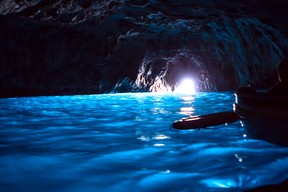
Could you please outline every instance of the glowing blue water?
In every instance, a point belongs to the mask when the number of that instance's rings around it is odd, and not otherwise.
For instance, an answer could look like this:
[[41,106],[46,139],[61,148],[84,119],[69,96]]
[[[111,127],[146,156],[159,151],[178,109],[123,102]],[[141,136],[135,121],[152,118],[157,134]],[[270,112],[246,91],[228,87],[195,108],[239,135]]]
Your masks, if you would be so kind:
[[0,99],[0,191],[66,191],[216,191],[226,188],[236,191],[266,184],[277,183],[288,178],[288,149],[265,142],[248,139],[243,137],[244,132],[239,122],[230,125],[214,127],[197,131],[178,131],[169,128],[173,121],[190,114],[203,114],[231,110],[234,97],[233,93],[199,93],[193,97],[176,95],[135,94],[47,97],[14,98]]

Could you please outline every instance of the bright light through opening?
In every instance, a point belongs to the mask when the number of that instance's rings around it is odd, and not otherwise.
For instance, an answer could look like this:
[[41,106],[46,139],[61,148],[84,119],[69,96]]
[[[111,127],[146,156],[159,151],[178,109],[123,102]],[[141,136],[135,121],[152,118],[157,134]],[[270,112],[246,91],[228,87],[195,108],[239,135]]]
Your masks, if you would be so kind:
[[196,92],[196,89],[194,81],[191,79],[184,79],[175,90],[174,92],[182,94],[192,94]]

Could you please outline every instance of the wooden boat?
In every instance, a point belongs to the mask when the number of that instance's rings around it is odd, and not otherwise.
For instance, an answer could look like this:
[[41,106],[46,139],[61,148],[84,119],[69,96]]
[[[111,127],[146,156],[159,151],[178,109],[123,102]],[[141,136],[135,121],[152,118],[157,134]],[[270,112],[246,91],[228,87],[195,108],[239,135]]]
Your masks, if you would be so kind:
[[234,110],[239,116],[245,131],[246,135],[251,138],[265,140],[272,143],[282,145],[288,145],[288,99],[279,97],[269,97],[264,94],[254,92],[254,93],[245,94],[237,92],[235,100]]

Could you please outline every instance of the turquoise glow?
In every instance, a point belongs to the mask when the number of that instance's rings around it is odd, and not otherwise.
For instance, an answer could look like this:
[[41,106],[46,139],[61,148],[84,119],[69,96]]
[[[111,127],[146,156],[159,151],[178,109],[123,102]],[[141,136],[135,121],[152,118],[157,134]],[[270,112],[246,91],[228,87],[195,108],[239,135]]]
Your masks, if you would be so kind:
[[233,191],[239,191],[267,184],[277,183],[287,178],[288,166],[288,149],[261,141],[252,140],[244,136],[244,131],[239,122],[232,124],[198,130],[180,131],[169,129],[173,121],[191,114],[203,114],[231,110],[234,99],[233,93],[197,93],[193,95],[188,95],[145,93],[138,94],[117,94],[78,96],[14,98],[0,99],[0,177],[1,191],[20,191],[24,189],[28,191],[126,191],[190,191],[221,191],[225,189]]

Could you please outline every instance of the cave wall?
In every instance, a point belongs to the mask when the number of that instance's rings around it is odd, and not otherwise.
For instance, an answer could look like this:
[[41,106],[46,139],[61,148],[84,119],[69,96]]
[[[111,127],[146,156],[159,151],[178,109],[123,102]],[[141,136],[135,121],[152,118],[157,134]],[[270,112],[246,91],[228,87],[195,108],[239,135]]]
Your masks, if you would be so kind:
[[232,3],[222,0],[191,1],[123,0],[91,1],[93,0],[21,1],[6,0],[0,3],[0,77],[1,97],[39,95],[91,94],[96,93],[152,91],[173,91],[183,76],[191,76],[196,80],[198,91],[215,91],[234,90],[240,86],[252,84],[261,89],[270,86],[275,82],[277,64],[288,55],[287,51],[288,39],[287,14],[283,7],[288,4],[284,1],[268,1],[264,2],[239,0]]

